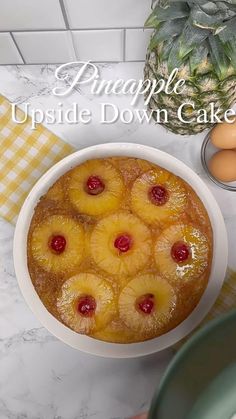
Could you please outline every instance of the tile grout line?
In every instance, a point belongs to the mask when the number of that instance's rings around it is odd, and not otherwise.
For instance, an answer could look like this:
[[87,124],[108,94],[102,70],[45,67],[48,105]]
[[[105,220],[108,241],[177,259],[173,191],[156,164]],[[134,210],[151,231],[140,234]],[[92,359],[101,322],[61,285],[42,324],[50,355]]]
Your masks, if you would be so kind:
[[127,61],[126,60],[126,28],[124,28],[123,35],[123,62]]
[[[5,63],[6,64],[0,64],[0,67],[5,66],[11,65],[14,66],[18,66],[22,65],[32,66],[47,65],[52,66],[64,64],[64,62],[58,63],[47,63],[43,62],[35,63],[27,63],[25,62],[20,64],[18,63],[13,63],[9,64]],[[129,63],[145,63],[145,61],[143,60],[128,60],[126,61],[91,61],[92,63],[99,64],[112,64]]]
[[67,14],[64,2],[63,0],[59,0],[59,2],[61,10],[63,17],[65,23],[66,29],[70,29],[70,27]]
[[64,0],[59,0],[59,2],[62,13],[66,28],[66,33],[67,31],[68,35],[70,38],[73,50],[73,59],[75,60],[79,59],[77,57],[77,52],[75,46],[73,35],[70,29],[70,27],[67,13],[65,5]]
[[[122,50],[122,60],[118,61],[102,61],[107,63],[118,62],[143,62],[143,60],[132,60],[126,59],[127,47],[126,43],[127,35],[127,30],[144,30],[144,27],[117,27],[85,28],[71,29],[69,24],[68,15],[66,11],[65,0],[58,0],[61,10],[63,17],[65,28],[57,29],[38,29],[18,30],[0,31],[0,33],[9,33],[10,36],[23,62],[22,64],[29,65],[39,65],[42,63],[27,63],[15,38],[15,34],[20,33],[36,33],[38,34],[47,32],[62,33],[69,33],[72,46],[72,52],[74,56],[74,59],[79,59],[75,45],[73,34],[73,32],[84,32],[99,31],[104,32],[112,30],[118,30],[122,31]],[[101,63],[101,60],[91,61],[97,63]],[[1,65],[7,65],[6,63]]]
[[[44,29],[18,29],[0,30],[0,34],[3,33],[10,33],[8,32],[15,33],[20,33],[24,32],[28,33],[41,32],[65,32],[69,30],[70,31],[79,31],[77,32],[84,31],[100,31],[121,30],[132,30],[143,29],[147,30],[153,28],[148,28],[148,29],[141,26],[139,27],[109,27],[103,28],[99,27],[87,28],[89,27],[83,28],[70,28],[69,26],[65,28],[58,28],[50,29],[52,28]],[[68,25],[70,24],[67,21]],[[65,20],[65,24],[66,26],[66,22]]]
[[70,37],[72,45],[74,57],[75,61],[76,60],[80,59],[78,58],[77,49],[76,49],[73,35],[71,31],[68,31],[68,33]]
[[26,64],[25,60],[21,51],[16,41],[12,32],[9,32],[9,33],[14,44],[23,62],[23,64]]

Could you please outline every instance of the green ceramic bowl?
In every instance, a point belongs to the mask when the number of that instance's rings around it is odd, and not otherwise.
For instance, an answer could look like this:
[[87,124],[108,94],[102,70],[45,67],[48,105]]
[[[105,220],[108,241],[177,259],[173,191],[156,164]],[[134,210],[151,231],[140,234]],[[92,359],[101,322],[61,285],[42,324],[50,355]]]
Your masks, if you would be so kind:
[[162,380],[159,388],[153,399],[148,419],[236,419],[236,310],[212,321],[205,327],[199,330],[181,349],[176,355],[170,364]]

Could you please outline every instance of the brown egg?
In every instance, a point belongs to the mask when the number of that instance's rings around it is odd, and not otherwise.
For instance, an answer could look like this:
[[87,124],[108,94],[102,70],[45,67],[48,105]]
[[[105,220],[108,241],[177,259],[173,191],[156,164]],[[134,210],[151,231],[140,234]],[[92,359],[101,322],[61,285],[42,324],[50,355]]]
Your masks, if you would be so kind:
[[210,160],[209,159],[208,167],[211,174],[217,179],[223,182],[227,182],[236,181],[236,151],[232,150],[223,150],[214,154]]
[[217,124],[212,130],[210,135],[211,141],[214,146],[218,148],[225,149],[232,149],[236,148],[236,119],[235,117],[229,117],[228,119],[235,120],[233,123],[229,123],[225,122]]

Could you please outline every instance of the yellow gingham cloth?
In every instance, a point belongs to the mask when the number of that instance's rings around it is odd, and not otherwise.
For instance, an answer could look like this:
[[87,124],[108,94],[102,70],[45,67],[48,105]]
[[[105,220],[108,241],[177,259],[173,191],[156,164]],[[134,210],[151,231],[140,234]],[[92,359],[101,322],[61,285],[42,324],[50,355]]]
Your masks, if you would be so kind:
[[[19,212],[25,198],[34,184],[40,177],[45,172],[54,164],[61,159],[74,151],[73,147],[65,143],[42,125],[38,125],[36,130],[31,130],[31,122],[30,118],[23,124],[18,125],[12,121],[11,114],[11,105],[4,97],[0,96],[0,144],[1,148],[0,163],[0,215],[10,222],[15,223]],[[220,295],[211,311],[204,321],[204,323],[213,318],[236,307],[236,272],[229,270],[228,274]],[[22,111],[18,109],[18,115],[19,119],[23,115]]]
[[[11,105],[7,99],[0,95],[0,147],[1,152],[0,157],[0,215],[10,222],[15,223],[21,207],[27,195],[36,181],[51,167],[57,162],[67,155],[74,151],[73,147],[67,144],[43,126],[38,124],[36,131],[31,129],[31,121],[30,116],[24,124],[18,124],[12,121]],[[18,120],[23,120],[24,114],[19,108],[17,114]]]

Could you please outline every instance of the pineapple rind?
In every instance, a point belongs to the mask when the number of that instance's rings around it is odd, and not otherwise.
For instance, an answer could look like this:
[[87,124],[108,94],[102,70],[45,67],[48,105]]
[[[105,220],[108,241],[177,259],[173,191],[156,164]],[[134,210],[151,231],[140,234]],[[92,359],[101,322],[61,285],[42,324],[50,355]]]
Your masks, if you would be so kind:
[[[161,123],[169,130],[176,134],[185,135],[197,134],[213,126],[211,119],[211,114],[208,107],[207,114],[207,123],[199,124],[195,118],[193,123],[187,124],[177,118],[178,109],[181,104],[191,101],[194,105],[195,109],[194,117],[197,117],[199,109],[204,109],[209,102],[206,101],[206,93],[213,98],[211,102],[215,102],[216,110],[219,105],[221,109],[221,118],[223,118],[225,111],[232,107],[236,99],[236,70],[231,66],[228,67],[226,76],[223,80],[218,77],[213,67],[209,57],[204,62],[200,62],[196,70],[192,74],[189,59],[179,69],[177,77],[185,79],[185,88],[182,94],[167,94],[163,91],[159,94],[154,94],[147,106],[149,111],[160,109],[166,108],[169,116],[168,122],[156,120],[156,115],[154,111],[152,115],[155,122]],[[170,74],[167,61],[163,60],[161,55],[157,49],[152,51],[148,50],[144,72],[145,79],[158,80],[162,78],[167,80]],[[172,120],[175,114],[178,124]],[[151,91],[148,91],[145,96],[147,98]]]

